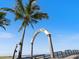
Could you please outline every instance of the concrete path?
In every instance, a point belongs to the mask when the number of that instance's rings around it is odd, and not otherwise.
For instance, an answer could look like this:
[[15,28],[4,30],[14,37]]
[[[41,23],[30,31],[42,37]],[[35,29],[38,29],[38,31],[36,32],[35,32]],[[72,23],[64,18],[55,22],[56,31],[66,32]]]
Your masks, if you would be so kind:
[[75,58],[79,56],[79,55],[74,55],[70,56],[63,59],[79,59],[79,58]]
[[[73,55],[63,58],[53,58],[55,59],[79,59],[79,56],[79,55]],[[78,58],[77,58],[77,57],[78,57]]]

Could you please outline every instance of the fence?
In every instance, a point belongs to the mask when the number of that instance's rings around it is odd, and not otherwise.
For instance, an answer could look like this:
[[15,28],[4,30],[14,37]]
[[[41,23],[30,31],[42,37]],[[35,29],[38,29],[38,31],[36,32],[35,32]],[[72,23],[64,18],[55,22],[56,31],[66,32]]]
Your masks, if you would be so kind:
[[79,54],[79,50],[64,50],[66,51],[62,51],[54,52],[55,57],[58,58],[62,58],[67,57],[73,55]]
[[[79,50],[64,50],[66,51],[62,51],[54,52],[55,58],[64,58],[72,55],[76,55],[79,54]],[[49,54],[43,54],[39,55],[35,55],[34,54],[33,59],[51,59]],[[28,57],[24,57],[23,59],[31,59],[31,57],[29,55]]]

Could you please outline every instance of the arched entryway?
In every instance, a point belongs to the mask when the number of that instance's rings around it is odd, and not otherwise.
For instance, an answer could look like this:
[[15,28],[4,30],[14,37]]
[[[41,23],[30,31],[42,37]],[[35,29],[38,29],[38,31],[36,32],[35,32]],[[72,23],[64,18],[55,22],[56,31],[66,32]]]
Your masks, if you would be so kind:
[[42,28],[43,29],[40,29],[34,33],[34,35],[31,42],[31,58],[33,58],[33,45],[36,37],[39,33],[44,32],[48,38],[49,46],[51,59],[55,58],[54,57],[54,52],[52,42],[51,35],[46,29]]

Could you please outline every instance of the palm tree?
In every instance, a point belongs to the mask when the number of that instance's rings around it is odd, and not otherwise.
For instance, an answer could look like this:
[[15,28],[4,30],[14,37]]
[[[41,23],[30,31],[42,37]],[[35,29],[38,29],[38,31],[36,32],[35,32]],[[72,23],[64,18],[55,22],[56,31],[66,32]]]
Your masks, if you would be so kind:
[[40,8],[36,3],[35,4],[36,0],[28,0],[30,1],[26,4],[23,4],[23,1],[21,0],[16,0],[16,4],[15,9],[7,8],[0,8],[0,10],[8,11],[14,13],[16,17],[15,16],[15,20],[21,20],[22,21],[21,28],[20,26],[19,31],[23,30],[23,33],[22,38],[20,42],[20,49],[18,57],[18,59],[20,59],[22,54],[23,40],[24,42],[25,31],[27,26],[30,25],[33,27],[34,27],[33,24],[35,24],[44,18],[48,19],[46,18],[48,18],[48,14],[46,13],[41,12]]
[[9,25],[9,22],[7,18],[5,18],[6,14],[5,12],[0,12],[0,27],[4,28],[5,31],[7,29],[4,27]]
[[15,59],[15,54],[17,51],[18,44],[17,43],[13,54],[13,55],[12,59]]

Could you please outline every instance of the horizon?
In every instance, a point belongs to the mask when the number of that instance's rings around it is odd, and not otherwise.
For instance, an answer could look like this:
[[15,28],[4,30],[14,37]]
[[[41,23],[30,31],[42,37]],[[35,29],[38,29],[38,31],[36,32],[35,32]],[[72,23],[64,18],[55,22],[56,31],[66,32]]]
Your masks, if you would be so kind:
[[[71,50],[75,49],[79,50],[79,46],[78,48],[79,42],[78,44],[79,40],[79,2],[78,4],[79,0],[73,1],[75,0],[64,0],[64,1],[62,0],[58,1],[60,0],[55,0],[49,1],[51,0],[47,1],[49,0],[46,1],[46,0],[41,1],[43,0],[37,0],[37,2],[40,7],[42,11],[48,13],[49,17],[49,19],[47,20],[43,20],[38,23],[34,26],[34,28],[33,30],[31,26],[29,26],[27,27],[26,32],[25,38],[24,41],[23,53],[24,55],[26,54],[30,54],[30,42],[33,36],[34,32],[41,28],[46,28],[52,35],[52,40],[54,48],[54,51],[61,51],[69,49],[73,49]],[[0,40],[0,56],[11,55],[13,54],[14,50],[15,47],[18,42],[19,44],[19,42],[21,38],[22,31],[20,32],[18,32],[19,26],[20,28],[21,23],[20,21],[16,21],[15,23],[14,18],[15,16],[13,14],[9,13],[8,15],[7,13],[7,18],[11,20],[11,22],[10,26],[7,27],[6,30],[7,28],[6,32],[3,28],[0,28],[0,35],[1,33]],[[48,41],[46,35],[44,33],[40,33],[37,37],[34,45],[35,46],[34,49],[34,54],[39,53],[37,54],[42,53],[49,53],[50,51],[49,52]],[[5,7],[14,8],[15,4],[15,1],[13,0],[9,1],[11,0],[4,1],[6,0],[1,0],[0,3],[0,8],[3,7]],[[28,0],[24,1],[22,2],[28,2],[26,1]]]

